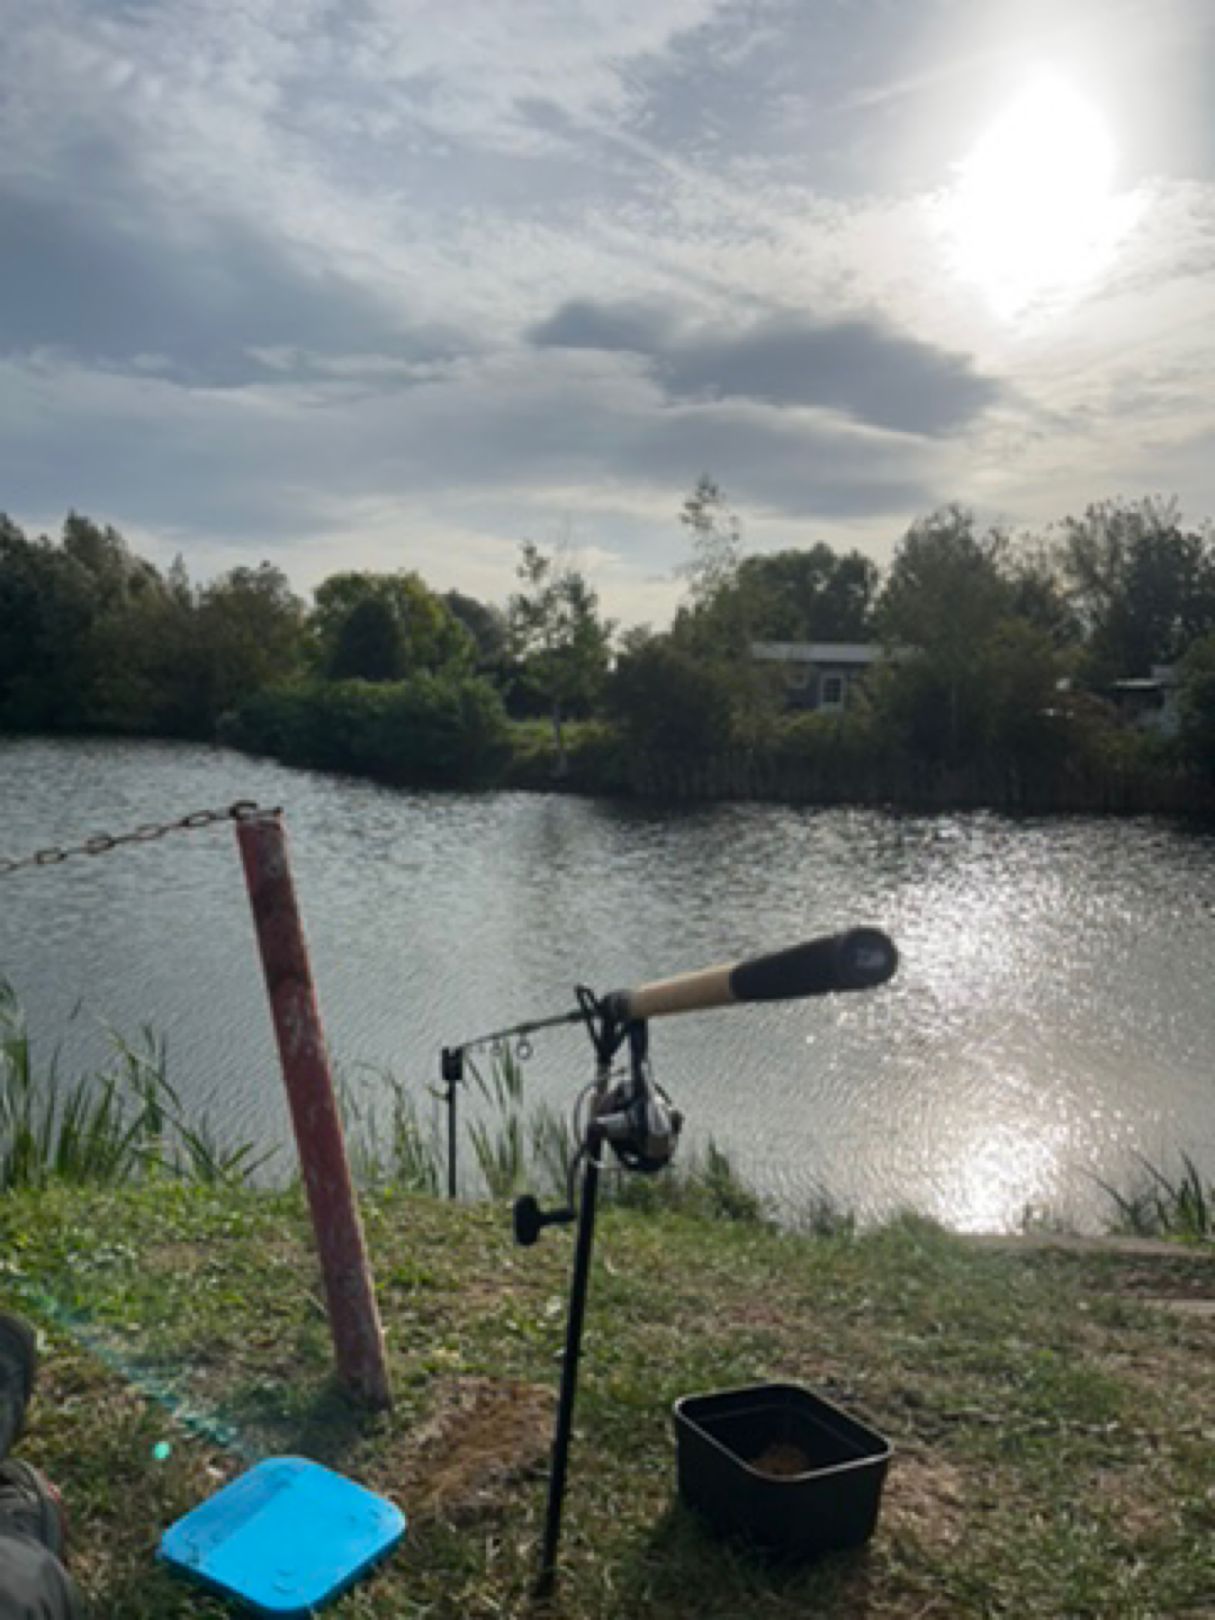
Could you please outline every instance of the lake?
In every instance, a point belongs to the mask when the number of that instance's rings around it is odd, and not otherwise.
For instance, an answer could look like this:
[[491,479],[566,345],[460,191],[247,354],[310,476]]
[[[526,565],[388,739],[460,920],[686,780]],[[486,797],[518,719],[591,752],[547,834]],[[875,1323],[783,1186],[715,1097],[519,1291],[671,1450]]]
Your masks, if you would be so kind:
[[[738,804],[674,809],[555,795],[410,792],[297,770],[207,747],[116,740],[0,740],[0,853],[13,855],[245,798],[283,807],[330,1045],[346,1073],[373,1094],[386,1067],[419,1089],[438,1084],[439,1047],[518,1020],[566,1011],[579,981],[600,992],[782,946],[853,924],[876,924],[894,936],[903,958],[897,979],[875,993],[728,1010],[657,1022],[650,1031],[655,1073],[687,1115],[689,1134],[724,1145],[748,1180],[792,1209],[824,1194],[868,1218],[911,1206],[968,1231],[1016,1228],[1028,1209],[1095,1229],[1111,1208],[1099,1180],[1130,1186],[1141,1156],[1171,1166],[1182,1149],[1215,1175],[1215,934],[1215,836],[1164,820],[1034,819]],[[0,878],[0,973],[17,988],[44,1059],[56,1049],[65,1074],[104,1055],[113,1030],[131,1038],[147,1023],[167,1038],[174,1084],[231,1139],[287,1142],[287,1117],[234,835],[226,825]],[[531,1096],[564,1106],[591,1075],[586,1035],[571,1028],[536,1037],[526,1073]]]

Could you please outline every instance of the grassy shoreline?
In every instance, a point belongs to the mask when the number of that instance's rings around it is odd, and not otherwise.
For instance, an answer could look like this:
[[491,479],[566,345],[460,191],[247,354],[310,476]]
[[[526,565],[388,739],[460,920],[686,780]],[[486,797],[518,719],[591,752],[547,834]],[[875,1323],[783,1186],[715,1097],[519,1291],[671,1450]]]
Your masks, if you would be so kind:
[[[860,1234],[810,1238],[754,1223],[612,1207],[605,1212],[592,1292],[568,1509],[565,1577],[553,1613],[572,1617],[915,1616],[984,1615],[1199,1616],[1215,1605],[1215,1367],[1209,1318],[1145,1303],[1148,1296],[1212,1299],[1215,1262],[1208,1251],[976,1244],[912,1219]],[[72,1509],[77,1568],[99,1614],[133,1620],[224,1613],[153,1567],[159,1531],[259,1452],[312,1454],[397,1497],[412,1519],[405,1550],[333,1612],[354,1617],[485,1617],[528,1613],[570,1256],[569,1234],[550,1235],[532,1252],[514,1249],[504,1205],[455,1205],[384,1189],[364,1203],[398,1402],[392,1415],[364,1426],[331,1391],[325,1325],[300,1193],[186,1185],[166,1177],[115,1190],[53,1186],[0,1198],[0,1289],[9,1308],[39,1302],[49,1342],[43,1393],[24,1450],[59,1479]],[[867,1549],[797,1575],[777,1573],[710,1539],[675,1505],[670,1403],[681,1394],[778,1376],[804,1382],[866,1417],[897,1446],[877,1536]],[[151,1448],[167,1438],[173,1454],[159,1463]]]

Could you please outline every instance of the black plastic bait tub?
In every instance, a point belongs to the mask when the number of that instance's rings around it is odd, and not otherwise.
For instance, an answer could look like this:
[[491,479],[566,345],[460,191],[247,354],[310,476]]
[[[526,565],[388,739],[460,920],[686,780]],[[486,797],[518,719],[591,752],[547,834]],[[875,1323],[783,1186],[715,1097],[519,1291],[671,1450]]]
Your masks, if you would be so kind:
[[804,1561],[863,1543],[873,1534],[892,1448],[884,1437],[804,1387],[790,1384],[764,1384],[679,1399],[674,1406],[679,1496],[720,1535],[742,1538],[778,1557]]

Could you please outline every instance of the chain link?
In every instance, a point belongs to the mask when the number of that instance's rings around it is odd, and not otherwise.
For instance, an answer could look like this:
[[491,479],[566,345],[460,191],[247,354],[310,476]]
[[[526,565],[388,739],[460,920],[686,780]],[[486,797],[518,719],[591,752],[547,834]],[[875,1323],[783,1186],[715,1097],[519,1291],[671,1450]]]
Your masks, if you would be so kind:
[[255,801],[241,800],[224,809],[196,811],[164,823],[145,823],[124,834],[97,833],[76,845],[44,848],[21,858],[0,857],[0,877],[26,868],[56,865],[76,855],[96,856],[127,844],[150,843],[172,832],[194,830],[226,821],[240,821],[262,815],[280,816],[282,807],[264,811]]

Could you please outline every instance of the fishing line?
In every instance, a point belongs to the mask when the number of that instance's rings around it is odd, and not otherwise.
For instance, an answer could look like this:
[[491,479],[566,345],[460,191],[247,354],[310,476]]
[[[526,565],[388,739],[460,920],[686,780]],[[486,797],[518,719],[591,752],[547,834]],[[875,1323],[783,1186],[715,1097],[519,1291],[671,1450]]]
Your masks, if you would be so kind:
[[[172,1421],[192,1435],[249,1465],[262,1459],[264,1452],[244,1436],[238,1427],[191,1401],[176,1388],[173,1382],[140,1365],[116,1347],[108,1337],[77,1310],[67,1307],[41,1286],[18,1274],[8,1273],[8,1281],[14,1292],[38,1315],[51,1322],[71,1340],[137,1392],[151,1406],[159,1407]],[[164,1461],[163,1441],[152,1449],[157,1461]]]

